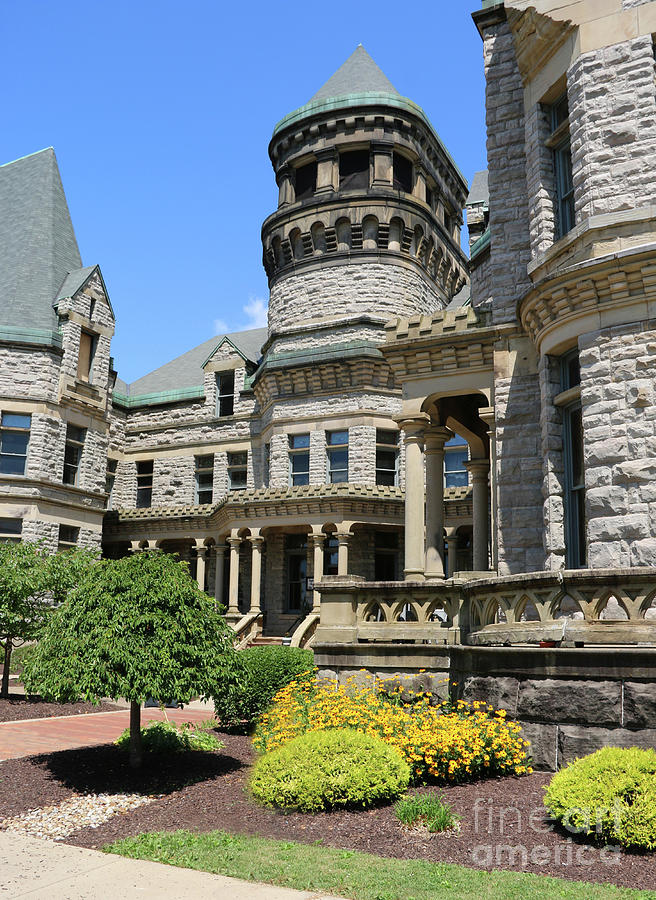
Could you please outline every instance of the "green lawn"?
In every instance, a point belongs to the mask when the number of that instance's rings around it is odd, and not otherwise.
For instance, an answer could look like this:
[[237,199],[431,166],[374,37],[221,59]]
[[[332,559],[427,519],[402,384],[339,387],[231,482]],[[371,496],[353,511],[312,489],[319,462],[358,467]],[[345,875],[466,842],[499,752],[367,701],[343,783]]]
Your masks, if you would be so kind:
[[656,900],[656,892],[640,891],[511,872],[484,872],[455,865],[431,863],[419,860],[406,861],[382,858],[363,853],[241,835],[232,835],[217,831],[205,834],[178,831],[173,833],[152,833],[122,840],[106,847],[106,851],[134,858],[146,859],[238,878],[305,890],[323,891],[357,900],[479,900],[484,897],[499,900],[549,900],[554,897],[572,900]]

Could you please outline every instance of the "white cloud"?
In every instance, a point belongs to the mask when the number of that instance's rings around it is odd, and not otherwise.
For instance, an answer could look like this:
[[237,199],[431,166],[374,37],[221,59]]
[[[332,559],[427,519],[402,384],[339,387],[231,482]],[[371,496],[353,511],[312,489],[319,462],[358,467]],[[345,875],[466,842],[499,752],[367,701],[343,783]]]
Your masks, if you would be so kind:
[[224,319],[220,318],[214,320],[214,333],[218,335],[251,328],[259,328],[266,327],[267,323],[267,307],[266,303],[262,298],[256,297],[251,297],[248,302],[242,306],[242,315],[238,323],[234,325],[234,319],[229,322]]
[[244,305],[243,310],[249,320],[248,327],[259,328],[266,327],[267,323],[267,307],[263,298],[251,298],[248,303]]

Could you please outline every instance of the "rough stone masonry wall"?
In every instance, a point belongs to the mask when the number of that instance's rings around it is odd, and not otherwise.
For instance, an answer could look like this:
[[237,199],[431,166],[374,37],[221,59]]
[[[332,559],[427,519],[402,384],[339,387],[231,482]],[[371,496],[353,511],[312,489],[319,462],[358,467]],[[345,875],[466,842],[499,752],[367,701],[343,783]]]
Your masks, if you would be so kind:
[[551,131],[551,127],[547,110],[538,102],[526,115],[525,131],[526,149],[526,176],[528,195],[531,251],[534,257],[548,250],[555,241],[556,235],[555,183],[553,153],[545,144]]
[[14,399],[27,399],[56,401],[58,392],[59,368],[61,361],[61,353],[54,350],[34,349],[0,346],[0,395]]
[[586,489],[586,511],[588,542],[588,563],[591,568],[653,565],[656,558],[656,406],[654,392],[654,360],[656,352],[656,320],[605,329],[579,338]]
[[656,179],[647,176],[656,166],[656,93],[654,79],[654,56],[652,36],[642,36],[633,40],[620,43],[580,56],[568,73],[568,92],[573,171],[577,221],[595,215],[633,209],[656,202]]
[[540,386],[538,376],[534,373],[531,353],[528,363],[518,361],[510,376],[495,378],[495,402],[498,568],[500,575],[537,571],[544,569],[542,472],[541,436],[539,419],[540,401]]
[[471,290],[472,306],[478,308],[487,309],[491,307],[493,294],[491,276],[491,261],[489,253],[487,256],[474,264],[471,269]]
[[542,489],[544,500],[544,532],[545,570],[556,570],[565,567],[564,489],[563,422],[562,410],[554,405],[553,399],[561,390],[560,359],[549,356],[542,356],[539,365],[539,373],[541,400],[540,422],[543,460],[543,476]]
[[411,316],[422,313],[431,313],[446,305],[437,288],[426,276],[412,268],[400,265],[365,262],[347,264],[343,261],[335,265],[324,265],[313,270],[279,278],[271,288],[268,312],[269,332],[298,325],[343,316],[353,317],[364,314],[373,314],[387,318]]
[[194,456],[182,456],[180,457],[164,457],[155,459],[153,469],[153,480],[152,503],[153,507],[193,504],[195,500],[195,463]]
[[487,139],[490,200],[491,261],[494,321],[498,323],[516,321],[516,303],[530,287],[526,266],[530,260],[525,144],[524,90],[515,55],[513,36],[506,22],[484,30],[484,47],[486,83]]

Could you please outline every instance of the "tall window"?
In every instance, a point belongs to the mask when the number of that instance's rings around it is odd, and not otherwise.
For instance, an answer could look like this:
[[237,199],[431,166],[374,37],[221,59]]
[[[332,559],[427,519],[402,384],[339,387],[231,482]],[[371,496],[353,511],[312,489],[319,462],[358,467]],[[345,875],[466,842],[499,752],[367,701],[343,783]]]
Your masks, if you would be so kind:
[[295,199],[298,201],[312,197],[316,191],[317,175],[317,162],[312,162],[305,165],[299,166],[295,171]]
[[553,156],[556,198],[556,238],[562,237],[574,227],[575,221],[574,192],[569,121],[568,98],[565,94],[549,108],[551,133],[546,145],[552,150]]
[[153,472],[153,460],[146,460],[137,462],[137,497],[136,504],[137,508],[149,508],[152,504]]
[[113,508],[113,495],[117,469],[118,460],[110,458],[107,461],[106,476],[105,491],[108,495],[107,502],[107,508],[108,510]]
[[24,475],[25,471],[31,424],[31,415],[11,413],[3,413],[0,419],[0,474],[7,474]]
[[345,190],[368,189],[369,185],[369,171],[370,167],[369,158],[369,149],[343,152],[339,154],[339,165],[340,189]]
[[444,484],[445,488],[464,486],[468,485],[468,473],[464,465],[468,458],[468,446],[466,441],[458,435],[457,435],[445,444],[444,469]]
[[214,459],[213,455],[203,455],[201,456],[195,456],[195,503],[200,505],[212,503],[213,495],[213,479]]
[[[585,494],[583,455],[583,432],[581,403],[580,398],[563,409],[563,434],[565,477],[565,525],[566,565],[571,568],[585,567],[587,558],[586,551]],[[580,370],[578,349],[561,358],[561,386],[563,391],[580,386]]]
[[398,577],[399,537],[397,533],[393,532],[380,531],[375,533],[374,576],[374,581],[395,581]]
[[63,483],[70,485],[78,485],[79,467],[86,436],[86,429],[70,424],[67,427],[65,449],[64,462]]
[[217,374],[217,416],[222,417],[234,415],[234,370]]
[[86,331],[82,331],[80,339],[77,377],[82,381],[91,382],[93,375],[93,365],[97,344],[97,336]]
[[406,157],[398,153],[393,153],[393,185],[396,190],[402,191],[408,193],[412,193],[413,187],[413,166],[411,161]]
[[247,467],[248,455],[247,451],[240,451],[238,452],[228,452],[227,456],[228,474],[229,490],[235,490],[247,488]]
[[307,586],[307,536],[303,534],[291,534],[285,536],[285,553],[287,564],[287,582],[286,611],[292,613],[301,612],[305,606]]
[[289,442],[290,485],[293,486],[309,484],[310,455],[309,451],[310,443],[310,434],[302,434],[300,435],[289,435]]
[[22,519],[18,518],[4,518],[0,518],[0,542],[20,542],[22,531]]
[[329,535],[324,542],[324,558],[323,575],[338,575],[338,539],[333,535]]
[[328,483],[337,483],[348,482],[348,430],[341,431],[331,431],[327,433],[327,443]]
[[58,550],[65,550],[77,546],[79,537],[80,528],[78,527],[62,524],[59,525]]
[[398,431],[376,429],[376,484],[393,486],[398,484],[398,449],[399,435]]

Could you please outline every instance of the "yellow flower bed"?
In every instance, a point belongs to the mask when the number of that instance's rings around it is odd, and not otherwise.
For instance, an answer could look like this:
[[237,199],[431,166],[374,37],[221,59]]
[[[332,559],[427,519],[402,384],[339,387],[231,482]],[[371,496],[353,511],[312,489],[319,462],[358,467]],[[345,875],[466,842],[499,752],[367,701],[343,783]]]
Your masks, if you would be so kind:
[[519,724],[507,720],[505,710],[496,710],[484,703],[448,702],[431,706],[431,694],[410,691],[400,682],[390,691],[389,681],[384,687],[377,687],[373,676],[364,674],[356,679],[352,677],[344,686],[333,682],[292,682],[277,693],[269,710],[260,717],[253,743],[257,750],[267,752],[303,733],[331,728],[350,728],[380,738],[397,749],[409,764],[415,781],[434,779],[450,782],[461,782],[491,775],[520,775],[530,773],[529,743],[521,737]]

